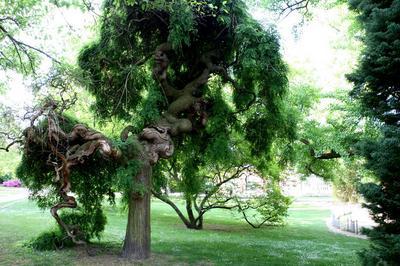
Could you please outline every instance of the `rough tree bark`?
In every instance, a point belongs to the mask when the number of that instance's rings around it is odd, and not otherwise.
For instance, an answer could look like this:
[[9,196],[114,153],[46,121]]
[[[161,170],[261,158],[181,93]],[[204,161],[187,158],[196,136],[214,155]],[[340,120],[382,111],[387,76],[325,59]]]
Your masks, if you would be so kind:
[[147,158],[143,158],[144,166],[143,164],[140,173],[135,178],[135,184],[141,184],[146,190],[142,195],[132,192],[130,196],[129,205],[128,219],[126,232],[122,255],[123,257],[137,259],[147,259],[150,255],[151,238],[150,207],[150,202],[151,194],[147,191],[150,190],[152,170]]
[[122,254],[123,257],[127,258],[140,260],[149,258],[150,254],[151,235],[150,214],[151,183],[152,167],[160,158],[167,158],[173,155],[174,148],[173,143],[168,132],[167,128],[161,127],[149,127],[144,129],[138,138],[142,146],[142,150],[139,155],[139,159],[142,163],[140,172],[134,177],[134,185],[143,189],[139,191],[136,190],[131,192],[129,203],[128,221]]

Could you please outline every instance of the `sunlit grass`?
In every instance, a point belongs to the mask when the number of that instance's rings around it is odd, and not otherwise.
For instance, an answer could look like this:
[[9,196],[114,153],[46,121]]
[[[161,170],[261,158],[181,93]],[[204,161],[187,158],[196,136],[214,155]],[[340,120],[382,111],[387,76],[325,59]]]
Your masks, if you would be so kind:
[[[154,256],[152,260],[145,264],[168,265],[174,264],[225,265],[359,265],[356,252],[367,245],[367,241],[335,234],[328,231],[325,224],[325,220],[329,215],[329,211],[323,208],[304,205],[294,205],[290,210],[290,214],[287,225],[282,227],[265,227],[261,229],[253,229],[241,220],[232,217],[231,213],[224,211],[215,211],[206,216],[204,230],[190,230],[186,229],[172,210],[164,204],[158,201],[153,201],[152,208],[152,249]],[[24,243],[39,233],[54,226],[54,222],[48,211],[42,211],[37,208],[34,203],[26,200],[4,203],[0,203],[0,265],[80,265],[101,264],[106,265],[112,262],[118,265],[125,263],[117,256],[125,234],[126,216],[118,207],[107,207],[108,222],[104,235],[100,242],[95,241],[99,253],[93,257],[89,257],[79,249],[65,250],[54,252],[37,252],[24,247]]]

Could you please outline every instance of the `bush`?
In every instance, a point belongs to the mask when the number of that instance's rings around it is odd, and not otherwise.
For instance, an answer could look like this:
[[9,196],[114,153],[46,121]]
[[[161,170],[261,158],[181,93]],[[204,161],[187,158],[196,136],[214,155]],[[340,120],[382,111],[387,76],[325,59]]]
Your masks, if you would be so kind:
[[238,210],[243,216],[247,223],[251,225],[254,228],[259,228],[263,225],[281,225],[285,223],[285,219],[288,215],[288,210],[292,202],[291,198],[284,196],[281,192],[279,186],[273,185],[265,191],[265,195],[254,197],[244,200],[237,199],[238,206],[239,206]]
[[39,251],[54,250],[63,249],[61,248],[73,246],[73,242],[70,238],[66,236],[66,233],[62,232],[59,228],[48,231],[45,231],[35,238],[29,241],[26,245],[26,246],[34,249]]
[[[91,239],[95,237],[100,239],[100,234],[104,229],[106,222],[106,218],[101,209],[96,209],[92,212],[83,212],[81,209],[77,212],[67,211],[61,212],[60,218],[67,224],[71,225],[77,229],[82,233],[79,236],[79,240],[83,240],[87,242]],[[58,227],[54,229],[49,231],[45,231],[35,238],[32,239],[25,245],[36,250],[40,251],[61,249],[66,247],[70,247],[75,246],[73,242],[62,227],[58,226]]]
[[4,174],[0,174],[0,184],[4,183],[4,182],[12,179],[13,177],[11,173],[8,173]]

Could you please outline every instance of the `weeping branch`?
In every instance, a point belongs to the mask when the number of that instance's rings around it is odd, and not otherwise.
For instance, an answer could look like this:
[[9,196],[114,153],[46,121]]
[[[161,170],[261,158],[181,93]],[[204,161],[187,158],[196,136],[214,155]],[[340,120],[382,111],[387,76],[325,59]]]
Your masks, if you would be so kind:
[[213,186],[209,191],[206,191],[205,196],[202,200],[199,206],[200,209],[202,210],[209,199],[220,189],[222,185],[234,179],[239,177],[242,173],[250,168],[250,165],[244,165],[237,167],[235,172],[229,176],[227,178],[227,174],[228,170],[226,170],[222,177],[220,171],[217,172],[217,176],[218,174],[219,176],[220,181]]
[[[15,145],[19,145],[23,143],[23,136],[17,134],[19,133],[12,132],[11,128],[9,132],[1,131],[0,132],[0,136],[2,136],[0,139],[0,140],[4,140],[1,142],[5,142],[4,147],[0,146],[0,150],[5,150],[3,151],[9,152],[10,148]],[[4,115],[6,114],[2,114],[0,115]]]
[[272,217],[268,217],[264,218],[261,222],[255,223],[250,220],[246,212],[246,210],[251,209],[256,209],[262,206],[252,207],[248,205],[244,207],[240,204],[238,202],[237,206],[239,210],[242,214],[243,217],[248,224],[255,229],[257,229],[264,225],[266,223],[271,221],[272,219]]
[[8,145],[4,147],[0,147],[0,150],[6,150],[4,151],[9,152],[9,149],[13,146],[17,144],[19,144],[23,143],[23,141],[19,139],[18,140],[14,140],[7,144]]

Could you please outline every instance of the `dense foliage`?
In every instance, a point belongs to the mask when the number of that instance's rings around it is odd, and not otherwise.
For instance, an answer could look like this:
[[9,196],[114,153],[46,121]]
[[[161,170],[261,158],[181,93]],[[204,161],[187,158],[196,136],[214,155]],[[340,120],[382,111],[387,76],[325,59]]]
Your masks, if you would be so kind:
[[[151,68],[152,62],[149,58],[160,44],[170,42],[174,48],[169,57],[170,64],[169,81],[174,87],[181,88],[200,74],[204,66],[199,60],[204,53],[212,51],[216,52],[214,60],[235,77],[237,86],[226,86],[227,80],[216,76],[196,92],[211,104],[210,117],[217,116],[208,123],[207,130],[222,135],[226,132],[231,131],[234,125],[243,129],[248,140],[252,143],[253,151],[259,153],[268,151],[274,137],[283,125],[279,110],[286,86],[286,67],[281,60],[277,36],[273,28],[266,31],[246,13],[244,4],[240,1],[156,1],[142,2],[106,1],[105,6],[105,14],[100,33],[99,40],[88,46],[81,52],[80,65],[86,72],[93,84],[88,88],[96,97],[95,109],[102,118],[113,116],[127,120],[140,130],[143,126],[155,121],[168,106],[168,100],[152,77]],[[245,111],[245,119],[237,119]]]
[[358,18],[365,31],[365,35],[363,39],[366,47],[365,48],[357,70],[349,76],[349,80],[353,82],[355,86],[352,94],[361,99],[364,105],[364,112],[372,115],[388,125],[399,125],[400,117],[400,105],[399,101],[400,85],[400,77],[399,73],[400,65],[400,26],[399,22],[400,10],[400,5],[399,1],[370,1],[368,0],[360,1],[355,0],[350,2],[351,7],[360,13]]
[[[94,237],[100,238],[100,234],[104,229],[106,219],[103,213],[102,208],[103,201],[107,196],[110,202],[114,202],[113,179],[116,167],[114,162],[105,160],[98,155],[87,160],[85,166],[79,165],[75,168],[71,176],[72,191],[77,197],[80,207],[76,213],[70,212],[64,212],[61,216],[65,221],[79,227],[79,230],[86,234],[81,236],[82,239],[89,240]],[[49,208],[58,203],[60,199],[58,183],[54,182],[55,176],[54,167],[50,163],[53,159],[49,150],[39,144],[32,142],[25,146],[23,155],[20,164],[17,169],[17,175],[30,190],[31,194],[31,199],[37,201],[39,207],[44,208]],[[70,240],[60,227],[56,232],[49,233],[45,233],[33,242],[31,246],[41,249],[54,248],[62,246]],[[59,117],[58,122],[61,128],[68,132],[78,121],[67,117]],[[42,121],[40,125],[37,129],[45,140],[47,133],[47,121]],[[50,243],[49,245],[44,245],[43,242]],[[54,239],[47,239],[47,237],[54,237]],[[58,238],[61,234],[62,238]]]
[[[62,220],[69,224],[75,225],[79,225],[79,230],[86,233],[79,238],[88,241],[96,236],[99,239],[106,223],[106,217],[103,213],[100,208],[93,213],[88,213],[82,210],[75,212],[63,212],[60,216]],[[58,226],[56,228],[43,232],[29,241],[25,245],[39,251],[52,250],[57,250],[68,247],[71,247],[75,245],[71,239],[66,233],[64,229]]]
[[375,141],[364,141],[359,144],[359,149],[367,160],[367,167],[373,171],[377,177],[377,183],[369,183],[361,186],[360,191],[367,201],[366,207],[370,209],[377,226],[367,232],[372,242],[370,248],[360,254],[365,265],[397,265],[400,261],[400,199],[399,195],[400,187],[400,160],[399,153],[400,133],[399,129],[400,123],[400,21],[400,1],[396,0],[381,1],[367,0],[352,0],[349,5],[359,14],[358,19],[365,31],[364,41],[365,47],[357,70],[348,77],[355,85],[352,95],[360,99],[363,105],[364,114],[369,115],[375,119],[381,128],[382,132],[382,137]]

